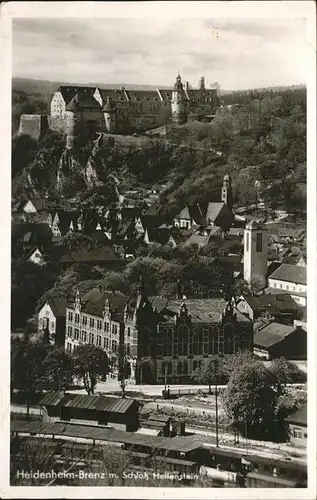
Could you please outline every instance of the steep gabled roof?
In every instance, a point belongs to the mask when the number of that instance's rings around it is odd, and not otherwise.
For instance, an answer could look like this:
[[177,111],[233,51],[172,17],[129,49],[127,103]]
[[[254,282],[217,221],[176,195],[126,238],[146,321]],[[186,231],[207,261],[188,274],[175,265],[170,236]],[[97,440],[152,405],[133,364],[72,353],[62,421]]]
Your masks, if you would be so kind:
[[47,300],[47,301],[55,317],[65,317],[66,313],[66,308],[68,304],[66,299],[62,297],[52,297]]
[[205,218],[208,223],[208,221],[215,222],[220,213],[224,207],[225,206],[224,202],[209,202],[208,204]]
[[157,91],[158,90],[127,90],[126,92],[130,101],[132,102],[139,101],[160,101],[160,97]]

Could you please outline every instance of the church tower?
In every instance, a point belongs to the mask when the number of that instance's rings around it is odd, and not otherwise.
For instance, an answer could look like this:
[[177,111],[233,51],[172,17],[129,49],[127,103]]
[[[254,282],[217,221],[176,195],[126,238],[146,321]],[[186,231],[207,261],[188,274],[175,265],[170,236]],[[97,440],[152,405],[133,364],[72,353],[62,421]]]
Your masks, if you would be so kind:
[[180,74],[178,74],[172,93],[171,107],[172,113],[172,119],[173,123],[178,125],[183,124],[187,121],[188,101],[185,93],[183,87]]
[[116,128],[115,118],[115,106],[112,101],[108,96],[105,104],[103,108],[103,112],[104,116],[106,131],[109,133],[114,133]]
[[232,180],[230,175],[226,173],[223,180],[223,184],[221,194],[221,201],[222,201],[227,205],[230,210],[232,210],[233,201],[232,190]]
[[253,220],[246,225],[244,233],[244,279],[250,284],[253,282],[260,287],[264,288],[266,284],[268,253],[268,237],[267,230],[265,226]]

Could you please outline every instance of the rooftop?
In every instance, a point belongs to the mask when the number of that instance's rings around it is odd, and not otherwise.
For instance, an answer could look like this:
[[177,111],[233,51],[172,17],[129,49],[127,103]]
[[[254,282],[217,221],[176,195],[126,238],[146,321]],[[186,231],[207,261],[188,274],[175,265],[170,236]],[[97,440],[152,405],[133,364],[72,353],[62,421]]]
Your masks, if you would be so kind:
[[307,404],[306,404],[302,406],[302,407],[286,418],[286,420],[290,423],[298,424],[300,425],[307,426]]
[[282,263],[269,277],[269,279],[272,279],[305,285],[307,284],[307,271],[306,267],[299,266],[288,264]]
[[104,247],[93,248],[89,248],[83,247],[74,249],[68,252],[60,259],[60,263],[72,263],[109,262],[119,262],[119,258],[114,251],[110,246],[102,246]]
[[270,347],[282,341],[297,329],[296,327],[282,324],[276,322],[272,322],[269,324],[264,326],[257,331],[254,335],[254,345],[262,347]]
[[[169,300],[165,308],[164,314],[164,320],[168,322],[174,321],[174,315],[179,313],[181,305],[185,303],[189,314],[191,315],[192,321],[194,323],[219,322],[225,307],[227,305],[227,301],[221,298],[211,298],[207,299],[197,299],[175,300]],[[237,310],[233,309],[237,316],[237,321],[247,323],[251,322],[244,315]]]

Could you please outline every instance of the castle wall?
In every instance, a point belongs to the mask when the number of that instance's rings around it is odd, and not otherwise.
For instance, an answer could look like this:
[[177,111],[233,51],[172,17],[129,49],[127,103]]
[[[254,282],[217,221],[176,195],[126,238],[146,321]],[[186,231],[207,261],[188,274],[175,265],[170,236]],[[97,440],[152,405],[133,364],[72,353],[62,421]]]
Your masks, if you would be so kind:
[[49,129],[60,133],[65,134],[66,132],[66,116],[48,116],[48,121]]
[[39,140],[47,131],[49,127],[47,116],[43,115],[32,115],[22,114],[20,120],[20,124],[18,134],[19,135],[27,134],[35,140]]

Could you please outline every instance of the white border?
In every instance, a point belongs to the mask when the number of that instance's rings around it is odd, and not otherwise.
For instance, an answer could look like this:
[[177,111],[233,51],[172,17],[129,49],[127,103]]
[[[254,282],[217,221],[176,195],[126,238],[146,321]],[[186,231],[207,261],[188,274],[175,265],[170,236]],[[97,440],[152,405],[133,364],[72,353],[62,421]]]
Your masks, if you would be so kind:
[[[0,187],[0,215],[2,234],[0,250],[0,261],[2,276],[0,291],[0,303],[2,346],[0,353],[1,371],[1,429],[0,494],[1,498],[117,498],[159,499],[164,498],[186,499],[215,498],[242,498],[259,499],[268,498],[295,499],[302,498],[313,500],[316,496],[316,317],[316,283],[317,279],[316,266],[316,51],[315,1],[279,1],[181,2],[144,2],[11,2],[1,5],[0,30],[0,61],[1,87],[0,97],[1,125],[0,144],[2,173]],[[308,337],[309,342],[308,359],[309,394],[308,407],[309,411],[308,420],[309,433],[308,452],[309,483],[307,489],[232,489],[164,488],[104,487],[9,487],[9,418],[10,414],[9,395],[10,309],[10,242],[11,178],[11,75],[12,17],[48,18],[58,18],[63,17],[84,18],[88,17],[149,18],[152,22],[156,17],[171,18],[241,18],[245,19],[266,18],[307,18],[307,51],[305,55],[307,66],[308,108],[307,106],[308,136],[307,168],[308,192]]]

